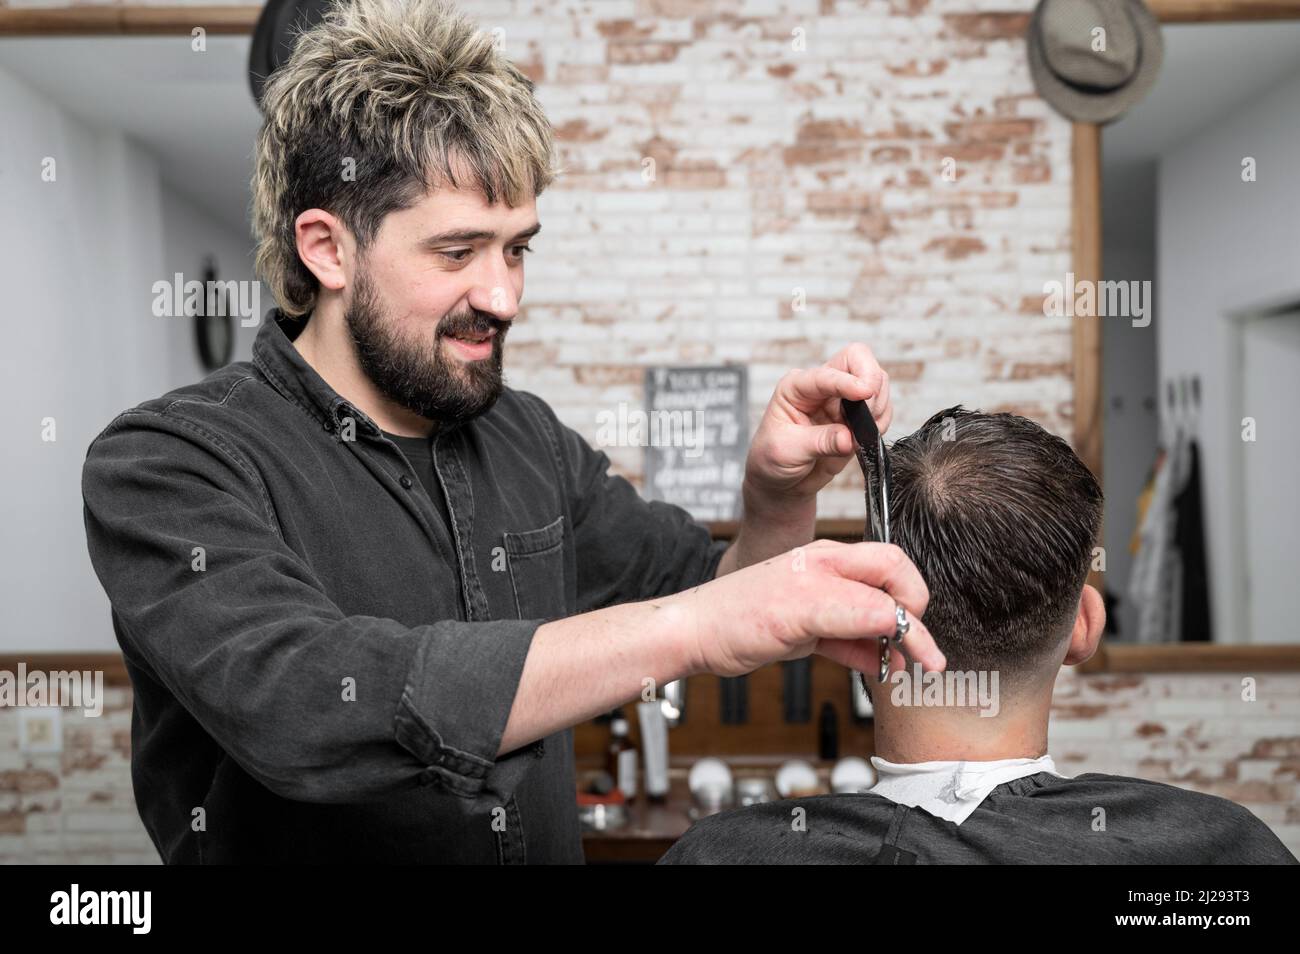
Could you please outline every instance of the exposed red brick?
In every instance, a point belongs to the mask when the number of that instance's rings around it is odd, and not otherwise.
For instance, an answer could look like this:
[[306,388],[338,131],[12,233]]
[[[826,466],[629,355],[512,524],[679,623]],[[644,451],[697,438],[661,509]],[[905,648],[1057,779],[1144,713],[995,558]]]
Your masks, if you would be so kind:
[[957,171],[959,178],[961,173],[960,164],[964,162],[980,162],[1001,161],[1005,155],[1005,145],[992,142],[950,142],[925,146],[922,150],[923,159],[936,164],[949,157],[959,163]]
[[671,62],[678,58],[682,44],[677,43],[609,43],[606,49],[606,59],[608,63],[621,65]]
[[1273,737],[1260,739],[1255,742],[1250,751],[1250,758],[1273,758],[1300,759],[1300,734],[1288,737]]
[[102,767],[108,760],[108,756],[102,753],[92,752],[79,752],[66,750],[62,753],[61,762],[61,768],[64,775],[75,772],[95,770]]
[[884,146],[871,150],[870,157],[873,162],[889,163],[911,161],[911,150],[901,146]]
[[606,137],[607,130],[592,129],[587,119],[577,118],[554,125],[555,137],[558,141],[569,142],[596,142]]
[[1067,362],[1042,363],[1036,362],[1014,362],[1011,367],[1008,377],[1012,380],[1028,380],[1040,378],[1053,378],[1068,377],[1072,370],[1072,366]]
[[636,11],[639,16],[675,19],[680,19],[695,16],[700,13],[700,5],[697,0],[640,0]]
[[57,789],[59,784],[58,776],[49,771],[34,769],[0,771],[0,792],[6,791],[10,792],[27,793]]
[[726,172],[714,162],[703,160],[676,164],[665,169],[661,167],[657,170],[657,178],[660,185],[667,187],[686,189],[721,189],[727,185]]
[[1038,99],[1037,94],[1025,94],[997,97],[994,102],[994,110],[996,115],[1000,117],[1007,117],[1017,115],[1022,102]]
[[947,59],[937,58],[922,62],[914,59],[902,64],[896,65],[886,64],[887,71],[893,75],[901,77],[927,77],[940,75],[947,70]]
[[1014,192],[994,192],[990,193],[981,193],[977,195],[981,208],[1010,208],[1018,205],[1019,195]]
[[880,241],[895,231],[888,215],[877,209],[872,209],[858,215],[855,220],[854,232],[874,242]]
[[836,214],[843,215],[866,210],[875,210],[879,204],[879,198],[875,194],[852,191],[811,191],[806,194],[808,209],[816,214]]
[[1031,15],[1027,13],[961,13],[943,15],[944,24],[959,36],[981,40],[1003,39],[1008,40],[1023,39],[1026,35]]
[[926,140],[932,140],[934,137],[933,133],[923,127],[911,124],[902,120],[895,119],[891,127],[864,131],[864,138],[875,140],[907,140],[911,141]]
[[629,19],[622,19],[604,20],[596,19],[596,28],[602,37],[615,40],[642,40],[654,34],[655,27],[654,21],[649,20],[636,21]]
[[955,141],[998,142],[1028,138],[1037,134],[1038,121],[1033,119],[973,119],[957,122],[946,123],[944,127],[948,136]]
[[1103,716],[1109,711],[1109,707],[1105,705],[1093,705],[1078,703],[1072,704],[1053,704],[1051,710],[1053,715],[1061,718],[1080,719],[1095,719]]
[[575,380],[580,384],[599,388],[620,385],[641,385],[645,378],[645,370],[644,366],[629,365],[601,364],[579,366],[575,368]]
[[790,367],[804,367],[822,364],[826,360],[825,347],[819,342],[802,338],[789,340],[772,340],[756,342],[752,349],[754,360],[786,365]]
[[861,141],[866,138],[861,128],[844,120],[836,119],[832,120],[806,120],[799,125],[796,131],[796,142],[800,145],[806,145],[825,142],[838,143],[846,141]]
[[1029,164],[1018,164],[1012,167],[1012,181],[1018,184],[1044,183],[1051,180],[1051,171],[1050,166],[1046,161]]
[[609,66],[601,64],[560,64],[555,67],[554,82],[560,84],[590,83],[594,84],[608,82]]
[[904,361],[891,360],[883,362],[892,382],[908,382],[920,380],[925,368],[925,362],[921,360],[908,360]]
[[958,260],[986,250],[986,246],[982,240],[974,236],[949,236],[932,239],[925,247],[925,251],[934,251],[941,252],[946,259],[953,260]]
[[[1143,685],[1145,680],[1139,676],[1129,676],[1117,675],[1115,676],[1085,676],[1088,689],[1095,692],[1108,693],[1119,692],[1138,689]],[[1039,301],[1040,307],[1041,312],[1041,301]]]
[[840,148],[831,148],[815,145],[788,146],[782,151],[783,161],[787,167],[806,166],[825,164],[847,165],[858,161],[863,153],[861,149],[848,147]]

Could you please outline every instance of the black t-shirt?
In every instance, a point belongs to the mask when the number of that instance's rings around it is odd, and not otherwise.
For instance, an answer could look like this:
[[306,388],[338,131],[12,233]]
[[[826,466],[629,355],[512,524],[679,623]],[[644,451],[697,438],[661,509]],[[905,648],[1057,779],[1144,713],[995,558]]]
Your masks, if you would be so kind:
[[432,437],[410,437],[396,435],[385,431],[384,434],[397,445],[413,468],[449,532],[451,528],[450,518],[444,494],[433,469]]

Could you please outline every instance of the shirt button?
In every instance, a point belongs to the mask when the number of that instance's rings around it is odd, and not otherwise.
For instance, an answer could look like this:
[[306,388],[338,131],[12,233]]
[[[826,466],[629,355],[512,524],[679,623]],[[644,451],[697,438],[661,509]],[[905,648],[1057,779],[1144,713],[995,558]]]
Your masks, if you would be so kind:
[[328,420],[323,423],[323,430],[327,432],[332,432],[333,428],[332,424]]
[[413,485],[411,479],[405,475],[400,476],[400,483],[403,488],[409,490]]

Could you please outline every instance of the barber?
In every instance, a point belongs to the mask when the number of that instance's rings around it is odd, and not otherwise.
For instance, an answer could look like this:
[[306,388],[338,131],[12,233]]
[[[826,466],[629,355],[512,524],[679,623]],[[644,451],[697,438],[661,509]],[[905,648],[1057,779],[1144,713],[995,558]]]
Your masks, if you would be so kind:
[[[667,683],[703,672],[731,676],[815,652],[861,671],[877,664],[878,638],[909,625],[902,653],[932,670],[944,661],[919,619],[929,596],[918,572],[896,547],[813,541],[817,493],[848,463],[854,442],[838,411],[841,398],[866,400],[882,431],[892,416],[888,378],[867,346],[853,343],[821,366],[792,371],[780,380],[752,440],[743,483],[743,521],[731,545],[716,541],[681,508],[646,500],[539,397],[503,385],[504,343],[523,291],[522,245],[540,229],[533,195],[509,205],[447,181],[424,193],[378,175],[340,184],[337,172],[351,148],[377,153],[388,138],[313,137],[338,91],[366,79],[370,102],[429,103],[428,84],[452,69],[409,70],[407,49],[391,71],[350,72],[358,37],[373,29],[376,49],[411,36],[451,37],[448,56],[467,58],[446,96],[519,85],[469,28],[419,19],[407,30],[341,10],[329,33],[300,41],[290,65],[269,84],[255,178],[255,216],[264,238],[258,265],[272,273],[279,306],[259,330],[250,362],[236,362],[195,383],[118,414],[89,447],[82,480],[89,557],[111,603],[114,629],[133,685],[132,774],[138,811],[165,862],[581,862],[571,727]],[[521,124],[514,99],[458,131],[487,138],[489,122]],[[356,224],[379,197],[405,196],[361,241]],[[443,18],[442,8],[376,6],[368,18]],[[400,166],[364,156],[357,168],[396,178]],[[337,202],[301,202],[323,187],[337,191]],[[491,143],[532,143],[507,129]],[[412,84],[409,97],[392,92],[399,77]],[[314,153],[290,163],[286,149]]]
[[[83,487],[91,559],[113,605],[113,622],[135,690],[133,774],[139,811],[167,862],[377,861],[444,862],[581,861],[571,727],[638,697],[648,679],[658,686],[699,673],[733,676],[816,652],[859,671],[877,664],[877,636],[894,632],[896,605],[909,614],[904,654],[932,670],[944,662],[920,620],[929,594],[902,551],[885,544],[813,542],[816,494],[848,462],[852,437],[836,416],[840,397],[867,399],[882,429],[891,417],[888,378],[865,345],[849,346],[824,365],[783,376],[752,439],[743,486],[744,517],[732,544],[717,543],[679,507],[644,500],[536,397],[506,388],[491,409],[471,421],[438,421],[430,462],[444,490],[445,519],[392,439],[402,425],[374,395],[335,392],[294,348],[279,317],[260,328],[253,363],[232,365],[202,384],[123,413],[95,440],[85,465]],[[351,359],[342,326],[339,300],[326,296],[306,327],[322,331],[314,359],[326,368]]]

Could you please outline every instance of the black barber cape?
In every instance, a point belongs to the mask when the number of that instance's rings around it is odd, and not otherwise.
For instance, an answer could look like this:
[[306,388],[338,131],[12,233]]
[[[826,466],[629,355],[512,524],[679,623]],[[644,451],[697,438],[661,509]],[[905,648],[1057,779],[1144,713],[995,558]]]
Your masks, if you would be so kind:
[[1091,773],[1067,779],[1043,772],[999,784],[961,825],[869,793],[822,795],[738,808],[700,820],[660,859],[660,864],[1296,864],[1297,860],[1265,824],[1243,807],[1229,800],[1146,780]]

